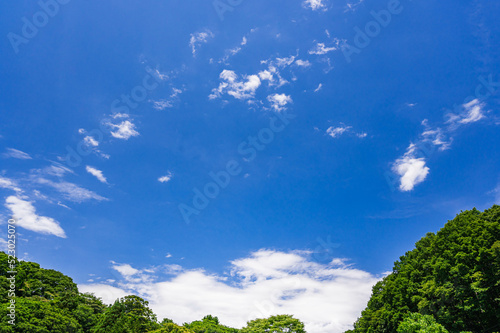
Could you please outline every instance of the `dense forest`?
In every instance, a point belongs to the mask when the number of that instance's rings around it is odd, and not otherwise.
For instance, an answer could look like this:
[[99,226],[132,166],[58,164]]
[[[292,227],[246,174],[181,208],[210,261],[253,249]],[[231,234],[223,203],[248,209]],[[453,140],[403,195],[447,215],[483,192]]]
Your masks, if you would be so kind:
[[[375,285],[367,307],[350,332],[360,333],[395,332],[405,333],[418,332],[500,332],[500,206],[494,206],[483,213],[475,209],[463,212],[444,226],[437,234],[429,233],[417,243],[415,249],[405,254],[394,265],[393,272]],[[179,325],[168,319],[159,322],[146,301],[137,296],[131,295],[117,300],[110,307],[93,295],[80,293],[72,279],[57,271],[44,269],[35,263],[15,260],[17,274],[15,281],[16,293],[15,306],[16,310],[15,325],[9,324],[10,263],[8,255],[0,251],[0,332],[45,333],[138,333],[146,332],[203,333],[259,333],[263,332],[280,333],[305,333],[304,324],[299,320],[289,315],[279,315],[251,321],[242,329],[229,328],[220,323],[217,317],[209,315],[198,321]]]

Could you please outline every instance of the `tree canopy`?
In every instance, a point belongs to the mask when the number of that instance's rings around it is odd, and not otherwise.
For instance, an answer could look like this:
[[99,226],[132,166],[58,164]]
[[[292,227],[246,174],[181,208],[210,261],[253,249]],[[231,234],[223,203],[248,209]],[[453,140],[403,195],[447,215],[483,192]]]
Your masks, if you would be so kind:
[[417,243],[415,249],[405,254],[394,265],[393,272],[375,285],[372,290],[372,295],[367,307],[355,324],[354,332],[359,333],[395,332],[409,313],[419,313],[433,316],[437,322],[452,332],[470,331],[477,332],[489,332],[500,331],[500,206],[496,205],[483,212],[476,210],[464,211],[446,224],[437,234],[429,233]]
[[[396,332],[401,333],[500,332],[500,206],[496,205],[482,213],[475,209],[463,212],[450,221],[436,234],[430,233],[417,242],[414,249],[408,252],[395,263],[392,273],[377,283],[372,290],[372,295],[365,310],[355,324],[352,333],[377,333]],[[166,318],[160,323],[146,300],[134,295],[127,296],[119,299],[109,306],[93,295],[80,293],[72,279],[59,272],[42,268],[36,262],[16,261],[16,326],[11,325],[5,320],[0,321],[0,332],[11,333],[176,333],[305,333],[304,323],[290,315],[277,315],[264,319],[251,320],[241,329],[231,328],[220,323],[217,317],[209,315],[199,320],[179,325]],[[9,256],[0,251],[0,318],[7,318]]]

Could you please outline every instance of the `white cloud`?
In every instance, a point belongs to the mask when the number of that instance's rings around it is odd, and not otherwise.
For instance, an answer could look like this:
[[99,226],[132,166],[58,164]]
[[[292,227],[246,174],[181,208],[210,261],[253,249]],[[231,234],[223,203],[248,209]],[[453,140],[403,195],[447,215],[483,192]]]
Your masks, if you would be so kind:
[[319,55],[323,55],[332,51],[338,50],[338,41],[336,41],[337,46],[326,47],[324,43],[317,43],[315,47],[308,52],[310,54]]
[[323,0],[305,0],[303,4],[306,7],[308,7],[312,9],[313,10],[317,10],[325,8],[325,6],[323,2]]
[[91,191],[69,182],[64,181],[56,182],[42,177],[39,177],[32,179],[36,182],[42,185],[45,185],[53,188],[60,192],[66,199],[75,202],[82,202],[90,200],[95,200],[102,201],[107,199]]
[[311,65],[311,64],[308,60],[304,61],[304,60],[299,59],[295,61],[295,64],[300,67],[310,67]]
[[14,158],[16,159],[29,160],[33,158],[28,154],[19,150],[11,148],[7,148],[7,152],[3,154],[3,157],[6,158]]
[[364,132],[360,133],[357,133],[356,136],[360,137],[358,138],[363,138],[367,137],[368,134]]
[[158,181],[162,183],[164,183],[169,182],[172,178],[173,176],[171,172],[169,172],[164,176],[162,176],[158,178]]
[[220,78],[222,81],[217,89],[213,89],[212,93],[209,97],[210,99],[214,99],[219,97],[223,94],[227,93],[237,99],[243,100],[253,98],[255,95],[256,90],[260,87],[261,83],[260,77],[256,75],[244,76],[243,80],[239,81],[238,76],[234,71],[228,70],[223,70],[220,75]]
[[345,12],[352,11],[354,12],[357,8],[360,5],[365,1],[363,0],[359,0],[358,2],[354,3],[348,3],[346,4],[346,8]]
[[458,114],[452,113],[447,114],[448,119],[446,123],[450,124],[450,130],[454,130],[461,125],[473,123],[485,118],[484,111],[485,104],[481,102],[477,98],[471,101],[460,106]]
[[430,169],[426,166],[426,162],[424,158],[416,156],[416,145],[411,144],[408,148],[404,156],[396,160],[393,165],[393,171],[400,176],[400,191],[411,191],[418,184],[423,182],[429,173]]
[[123,121],[119,124],[108,124],[113,128],[117,130],[111,132],[111,135],[116,138],[121,139],[127,140],[131,137],[138,136],[139,134],[135,129],[135,125],[131,122],[128,120],[124,120],[126,121]]
[[107,179],[104,176],[102,171],[87,165],[86,167],[86,171],[96,177],[99,181],[103,183],[107,183]]
[[321,82],[316,89],[315,88],[314,92],[317,92],[321,90],[323,85],[322,84]]
[[158,101],[153,101],[153,108],[157,109],[158,110],[163,110],[167,108],[172,108],[173,106],[172,102],[168,100],[160,100]]
[[19,193],[23,191],[18,187],[17,183],[13,180],[6,178],[0,176],[0,188],[3,188],[12,190]]
[[466,113],[465,117],[459,121],[461,122],[459,123],[465,124],[475,122],[480,120],[484,118],[483,110],[484,104],[479,101],[479,100],[476,99],[462,106],[464,106]]
[[84,138],[84,143],[89,146],[96,147],[98,147],[100,143],[91,136],[87,136],[85,137]]
[[39,233],[53,235],[63,238],[66,238],[64,230],[60,227],[59,222],[49,217],[39,216],[36,214],[36,210],[32,203],[21,199],[15,196],[9,196],[6,200],[5,206],[9,209],[16,220],[19,227]]
[[214,37],[213,33],[209,30],[205,30],[207,31],[191,34],[191,36],[189,44],[192,50],[193,57],[197,56],[196,55],[196,48],[202,44],[207,43],[209,38],[213,38]]
[[292,99],[289,95],[283,94],[275,94],[267,97],[268,100],[271,104],[272,108],[276,111],[281,111],[285,109],[286,105],[293,102]]
[[329,127],[326,132],[329,135],[333,138],[336,138],[340,136],[351,129],[353,128],[351,126],[347,126],[343,125],[339,127]]
[[102,299],[105,304],[113,304],[116,299],[124,297],[131,294],[119,288],[104,284],[92,284],[90,285],[78,285],[79,291],[83,293],[93,293]]
[[112,267],[113,269],[117,271],[123,276],[126,278],[130,277],[139,273],[141,272],[130,265],[128,264],[118,264],[112,261],[113,266]]
[[179,323],[197,320],[208,313],[218,316],[222,323],[235,327],[243,327],[247,320],[285,313],[291,314],[305,322],[307,333],[339,333],[352,328],[352,323],[359,317],[371,294],[371,287],[378,281],[378,277],[366,272],[345,265],[345,259],[337,259],[326,265],[311,261],[307,251],[282,252],[269,250],[261,250],[253,253],[249,257],[232,261],[229,273],[222,275],[210,274],[201,269],[186,270],[177,265],[167,265],[162,269],[173,276],[155,280],[152,274],[159,274],[160,268],[154,268],[149,272],[122,265],[113,265],[124,273],[124,280],[118,283],[118,288],[101,284],[78,285],[81,291],[94,293],[106,299],[108,304],[114,300],[112,296],[135,293],[150,301],[150,306],[160,318],[168,317]]

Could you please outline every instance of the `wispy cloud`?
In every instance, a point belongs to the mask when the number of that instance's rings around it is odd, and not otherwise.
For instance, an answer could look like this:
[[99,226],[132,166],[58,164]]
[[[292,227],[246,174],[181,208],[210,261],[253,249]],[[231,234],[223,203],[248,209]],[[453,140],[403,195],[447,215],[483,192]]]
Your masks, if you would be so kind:
[[196,56],[197,48],[198,47],[202,44],[203,44],[207,43],[209,39],[214,37],[214,35],[210,30],[206,30],[203,32],[199,32],[192,34],[190,40],[189,44],[191,48],[193,56],[194,57]]
[[29,160],[33,158],[28,154],[22,151],[12,148],[6,148],[7,152],[6,152],[1,155],[5,158],[14,158],[16,159]]
[[16,182],[16,181],[0,176],[0,188],[9,189],[19,193],[23,192],[22,191],[18,186]]
[[104,176],[102,171],[95,168],[87,165],[86,167],[86,171],[96,177],[99,181],[103,183],[107,183],[107,179]]
[[392,171],[400,177],[400,185],[399,187],[401,191],[409,191],[413,190],[415,186],[423,182],[429,173],[430,169],[426,164],[430,153],[436,151],[443,151],[449,149],[453,141],[452,135],[460,127],[474,123],[486,118],[485,104],[477,99],[475,99],[467,103],[457,106],[455,112],[446,114],[446,121],[439,127],[431,127],[427,119],[422,120],[424,131],[420,134],[418,139],[408,147],[404,155],[396,160],[392,165]]
[[473,123],[485,118],[485,109],[484,111],[485,104],[476,99],[464,104],[459,108],[457,113],[451,113],[447,114],[448,120],[445,122],[454,128],[460,125],[468,124]]
[[32,179],[39,184],[51,187],[61,193],[65,199],[71,201],[80,203],[85,201],[92,200],[102,201],[107,199],[91,191],[69,182],[63,181],[56,182],[42,177],[37,177]]
[[353,128],[351,126],[347,126],[343,125],[339,127],[329,127],[326,132],[329,135],[333,138],[336,138],[340,136],[351,129]]
[[66,234],[57,221],[49,217],[40,216],[36,214],[36,210],[31,202],[23,200],[16,196],[8,196],[4,205],[12,212],[13,217],[17,220],[17,225],[22,228],[43,234],[55,235],[56,237],[66,238]]
[[[117,285],[93,284],[79,285],[79,289],[85,292],[95,292],[97,296],[107,297],[109,302],[115,301],[113,296],[130,293],[136,293],[150,301],[150,305],[160,318],[167,317],[177,322],[189,322],[200,318],[208,313],[216,314],[224,324],[236,327],[243,327],[247,320],[285,313],[293,315],[305,321],[307,333],[340,333],[352,328],[352,324],[359,316],[370,296],[372,287],[380,278],[367,272],[345,265],[346,259],[334,259],[328,264],[319,264],[310,260],[308,251],[283,252],[263,249],[253,253],[248,257],[232,261],[229,273],[222,275],[211,274],[201,269],[188,270],[176,265],[165,265],[146,270],[134,268],[130,265],[113,263],[113,269],[122,273],[122,279]],[[171,275],[172,277],[155,278],[161,273]]]
[[337,40],[335,40],[335,44],[336,45],[327,47],[324,43],[316,43],[316,45],[307,53],[314,55],[323,55],[328,53],[339,49],[339,41]]

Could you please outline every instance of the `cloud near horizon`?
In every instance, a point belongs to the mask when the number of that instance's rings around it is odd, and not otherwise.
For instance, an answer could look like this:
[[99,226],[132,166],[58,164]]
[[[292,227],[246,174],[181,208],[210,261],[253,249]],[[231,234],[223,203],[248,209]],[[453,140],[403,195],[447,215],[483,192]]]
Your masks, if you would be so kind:
[[[328,264],[321,264],[311,260],[309,251],[284,252],[262,249],[245,258],[238,259],[231,262],[230,271],[224,275],[211,274],[202,269],[185,269],[178,265],[165,265],[148,269],[137,269],[128,264],[118,264],[113,262],[113,269],[122,274],[117,285],[97,284],[88,284],[78,285],[81,291],[94,293],[108,303],[113,302],[116,298],[135,293],[148,300],[153,311],[161,318],[170,318],[179,323],[197,320],[208,314],[217,315],[223,324],[235,327],[243,327],[248,320],[267,317],[277,314],[291,314],[305,322],[307,331],[311,333],[339,333],[351,328],[365,306],[371,294],[371,287],[381,278],[345,264],[345,259],[334,259]],[[171,276],[158,279],[159,274]]]

